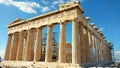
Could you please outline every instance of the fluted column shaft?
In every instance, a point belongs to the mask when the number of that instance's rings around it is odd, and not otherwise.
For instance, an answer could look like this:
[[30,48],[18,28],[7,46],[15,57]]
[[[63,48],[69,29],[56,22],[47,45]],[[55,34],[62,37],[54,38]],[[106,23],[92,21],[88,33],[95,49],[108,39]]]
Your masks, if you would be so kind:
[[27,42],[27,46],[26,59],[24,60],[31,61],[34,59],[34,38],[35,34],[34,31],[30,30],[28,30]]
[[52,34],[53,34],[52,30],[52,26],[48,26],[47,38],[46,45],[46,49],[45,62],[51,62],[52,60]]
[[95,50],[96,46],[96,41],[95,36],[96,35],[92,34],[92,38],[93,46],[93,53],[94,51],[93,55],[94,53],[93,58],[94,63],[96,60],[96,48]]
[[10,56],[11,48],[12,38],[12,34],[9,34],[8,37],[7,45],[6,49],[5,56],[4,60],[9,60]]
[[98,60],[100,63],[101,55],[100,52],[101,54],[100,50],[101,52],[100,44],[101,46],[100,39],[98,39],[98,54],[99,52],[98,56]]
[[89,39],[88,34],[88,30],[89,29],[85,28],[85,41],[86,51],[85,49],[86,53],[86,62],[89,62],[90,60],[90,50]]
[[36,61],[40,61],[41,59],[42,51],[41,53],[42,45],[42,28],[38,28],[37,30],[36,41],[36,48],[34,60]]
[[17,52],[18,46],[19,34],[18,33],[14,33],[14,35],[12,47],[10,58],[10,60],[16,60]]
[[103,42],[101,42],[101,61],[104,61],[104,49]]
[[78,22],[77,22],[74,20],[72,20],[72,63],[74,64],[78,62],[77,57],[78,59],[78,52],[77,54],[78,50],[77,52],[78,41],[78,37],[79,39],[78,34]]
[[97,60],[97,55],[96,46],[97,42],[95,34],[94,37],[94,44],[95,56],[95,63]]
[[94,62],[93,59],[93,47],[92,34],[90,30],[89,35],[90,40],[89,38],[90,43],[89,41],[90,49],[90,62]]
[[65,30],[66,32],[65,28],[65,24],[61,23],[60,26],[60,35],[59,48],[59,62],[65,62],[66,60],[66,34]]
[[96,51],[96,60],[98,63],[98,39],[95,35],[96,39],[96,49],[95,47]]
[[17,56],[17,60],[21,61],[22,60],[23,52],[23,47],[24,37],[22,36],[22,32],[20,32],[20,37],[18,47]]
[[88,42],[87,37],[87,33],[84,25],[82,31],[83,29],[83,53],[84,51],[83,58],[83,62],[86,63],[87,57],[87,44]]
[[85,48],[84,43],[84,37],[83,30],[83,26],[80,26],[80,51],[81,57],[80,55],[81,63],[83,63],[85,59],[85,57],[84,54],[85,56],[84,46]]

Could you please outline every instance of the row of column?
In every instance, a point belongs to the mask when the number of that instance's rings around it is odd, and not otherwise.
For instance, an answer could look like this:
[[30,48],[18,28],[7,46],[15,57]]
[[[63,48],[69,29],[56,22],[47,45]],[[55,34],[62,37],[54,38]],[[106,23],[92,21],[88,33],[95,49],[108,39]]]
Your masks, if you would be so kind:
[[[89,53],[91,61],[90,59],[91,62],[96,62],[107,61],[111,61],[110,58],[111,57],[110,53],[110,49],[109,46],[111,45],[107,45],[102,41],[104,40],[101,40],[93,33],[89,30],[88,31],[89,45],[89,49],[90,47],[89,52],[91,53]],[[105,59],[106,58],[108,59]]]
[[80,31],[79,29],[80,43],[80,55],[81,53],[80,58],[81,56],[80,61],[82,63],[96,62],[107,61],[111,61],[112,59],[111,58],[110,51],[110,47],[109,46],[111,45],[107,45],[107,44],[103,42],[105,40],[100,40],[99,37],[96,36],[93,32],[83,25],[84,24],[79,23],[79,27]]
[[[5,58],[3,59],[8,60],[12,60],[23,61],[21,60],[25,61],[29,61],[33,60],[35,61],[39,61],[41,57],[42,39],[42,28],[38,28],[36,29],[32,29],[27,31],[17,32],[13,34],[9,34],[8,36],[8,40],[6,49]],[[65,32],[66,28],[64,23],[60,23],[60,34],[59,49],[59,54],[58,52],[59,56],[58,58],[59,60],[57,61],[62,62],[66,62],[66,30]],[[72,23],[72,63],[77,63],[78,61],[77,62],[78,53],[77,49],[79,44],[78,37],[78,22],[77,22],[73,20]],[[52,26],[50,25],[51,26],[46,26],[48,27],[47,38],[46,45],[46,49],[45,62],[51,62],[52,60]],[[34,53],[34,48],[35,48],[35,52]],[[35,46],[36,44],[36,49],[35,47],[34,44]],[[25,33],[25,37],[24,35]]]
[[[107,52],[104,54],[110,55],[108,54],[107,53],[109,52],[109,48],[103,47],[106,46],[103,42],[102,44],[102,40],[101,40],[95,35],[86,27],[80,23],[76,20],[72,20],[72,63],[79,63],[94,62],[103,60],[106,56],[104,56],[102,52],[106,51]],[[36,28],[38,29],[33,29],[26,31],[18,32],[13,34],[9,34],[8,37],[7,48],[6,46],[5,60],[9,60],[28,61],[40,61],[41,57],[42,41],[42,28]],[[66,62],[66,27],[65,23],[67,22],[62,22],[64,23],[60,23],[60,32],[59,49],[58,62]],[[45,62],[51,62],[52,60],[52,37],[53,33],[52,29],[53,27],[52,25],[48,25],[47,27],[48,29],[47,34],[46,49]],[[109,58],[109,56],[106,57]]]

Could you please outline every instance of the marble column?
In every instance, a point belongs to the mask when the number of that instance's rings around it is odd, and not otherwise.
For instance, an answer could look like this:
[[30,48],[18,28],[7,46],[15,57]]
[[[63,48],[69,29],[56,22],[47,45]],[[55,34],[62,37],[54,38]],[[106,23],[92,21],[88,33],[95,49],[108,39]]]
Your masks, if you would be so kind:
[[80,59],[81,63],[84,63],[85,58],[84,54],[85,56],[84,45],[84,38],[83,29],[83,25],[80,25],[80,55],[81,53]]
[[83,30],[83,53],[84,51],[83,58],[83,62],[86,63],[87,61],[86,62],[87,58],[87,45],[88,41],[86,35],[87,37],[86,33],[87,35],[86,30],[84,25]]
[[93,45],[92,42],[92,37],[90,29],[88,32],[89,44],[89,62],[93,62],[92,53],[92,48],[93,50],[92,45]]
[[92,34],[93,46],[93,53],[94,53],[93,57],[93,61],[96,62],[96,48],[95,50],[96,46],[96,39],[94,34]]
[[60,37],[59,46],[59,62],[65,62],[66,60],[66,31],[65,27],[66,25],[62,23],[60,23],[60,35],[59,39]]
[[102,44],[103,48],[103,61],[105,61],[105,48],[104,43]]
[[11,45],[12,41],[12,34],[8,34],[8,38],[6,50],[4,60],[9,60],[10,56]]
[[82,54],[80,53],[82,53],[81,49],[82,45],[81,47],[81,41],[80,40],[82,39],[81,36],[83,32],[81,30],[82,26],[83,26],[81,22],[78,22],[78,26],[77,31],[78,29],[77,33],[78,31],[78,40],[77,53],[77,63],[81,64],[82,63],[81,58]]
[[24,39],[23,44],[23,49],[22,60],[24,61],[28,60],[26,59],[27,55],[27,38],[28,40],[27,35],[28,31],[25,31],[25,35],[23,41]]
[[99,40],[99,60],[101,63],[102,53],[102,49],[101,44],[101,40]]
[[51,62],[52,60],[52,41],[53,43],[52,38],[53,38],[52,35],[53,34],[52,30],[52,26],[50,24],[48,27],[47,35],[46,48],[46,49],[45,62]]
[[97,42],[96,35],[94,35],[94,43],[95,55],[95,63],[97,60]]
[[88,32],[88,28],[85,28],[86,33],[85,31],[86,35],[85,33],[85,40],[86,52],[86,62],[90,62],[90,48],[89,41]]
[[98,59],[99,63],[100,62],[101,56],[101,51],[100,44],[101,46],[100,39],[98,39],[98,54],[99,52]]
[[94,38],[93,33],[91,33],[92,45],[92,51],[91,49],[92,53],[91,52],[92,56],[91,54],[92,59],[92,62],[94,62]]
[[28,31],[27,42],[27,46],[26,59],[25,60],[29,61],[33,61],[34,59],[34,41],[35,33],[33,29],[29,30]]
[[98,45],[99,47],[98,41],[98,37],[96,37],[96,61],[98,62],[99,55],[98,57],[99,54],[98,51]]
[[12,46],[11,55],[10,56],[10,60],[16,60],[17,53],[18,47],[19,35],[19,33],[14,33],[13,41]]
[[105,61],[107,61],[107,56],[108,58],[107,51],[107,47],[105,43],[104,42],[105,50]]
[[23,46],[24,38],[21,31],[20,33],[20,37],[18,47],[17,55],[17,59],[18,61],[22,61],[23,51]]
[[104,50],[103,43],[104,42],[101,42],[101,61],[104,61],[104,53],[103,48]]
[[36,43],[36,50],[34,60],[36,61],[40,61],[41,60],[42,50],[42,28],[37,28]]
[[107,49],[107,59],[109,62],[109,47],[106,43]]
[[77,51],[78,53],[77,49],[79,41],[78,43],[79,40],[78,37],[79,39],[78,35],[79,37],[78,30],[78,22],[76,20],[72,20],[72,63],[74,64],[78,63],[77,57],[78,59],[78,54]]

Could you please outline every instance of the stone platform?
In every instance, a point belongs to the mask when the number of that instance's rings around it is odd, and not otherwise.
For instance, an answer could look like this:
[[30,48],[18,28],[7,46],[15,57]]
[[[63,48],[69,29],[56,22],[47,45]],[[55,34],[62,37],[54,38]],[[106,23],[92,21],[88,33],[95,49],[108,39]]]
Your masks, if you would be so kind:
[[51,62],[39,62],[25,61],[5,61],[1,62],[1,64],[2,68],[82,68],[78,66],[80,65],[79,64],[65,63]]

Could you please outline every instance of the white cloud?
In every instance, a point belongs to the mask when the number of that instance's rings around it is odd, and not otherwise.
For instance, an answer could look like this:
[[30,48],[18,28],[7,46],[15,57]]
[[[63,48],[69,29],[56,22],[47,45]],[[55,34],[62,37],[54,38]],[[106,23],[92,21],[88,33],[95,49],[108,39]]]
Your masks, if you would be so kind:
[[3,60],[4,58],[5,50],[3,49],[1,50],[0,51],[0,55]]
[[6,0],[0,0],[0,3],[2,3]]
[[12,2],[12,4],[20,9],[21,11],[29,13],[35,13],[36,14],[37,13],[35,9],[34,11],[34,8],[39,8],[40,6],[40,5],[34,2]]
[[[75,1],[73,2],[80,1],[82,2],[86,0],[54,0],[51,2],[47,0],[42,0],[42,2],[40,4],[35,2],[32,2],[28,0],[22,1],[18,0],[20,1],[16,0],[0,0],[0,4],[4,4],[4,5],[8,6],[12,5],[10,6],[15,6],[16,7],[23,12],[30,13],[38,14],[36,13],[38,12],[34,9],[38,8],[41,10],[39,11],[43,13],[49,11],[51,9],[55,9],[56,7],[56,5],[61,4],[68,2],[72,2]],[[48,6],[49,5],[51,6]]]
[[55,5],[59,3],[59,1],[53,1],[53,5]]
[[63,0],[56,0],[55,2],[54,0],[52,4],[54,5],[58,4],[62,4],[66,2]]
[[68,0],[71,2],[82,2],[86,0],[84,0]]
[[10,5],[14,6],[18,8],[22,11],[28,13],[32,13],[36,14],[37,13],[35,9],[35,8],[39,8],[41,6],[39,4],[35,2],[25,1],[26,2],[21,1],[7,0],[1,0],[0,3],[4,4],[5,5]]
[[50,2],[46,0],[42,0],[43,5],[44,4],[48,4]]
[[41,12],[44,12],[42,13],[49,11],[51,9],[47,6],[43,7],[39,7],[41,8]]
[[69,1],[75,2],[79,2],[81,0],[71,0]]

